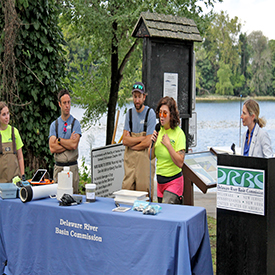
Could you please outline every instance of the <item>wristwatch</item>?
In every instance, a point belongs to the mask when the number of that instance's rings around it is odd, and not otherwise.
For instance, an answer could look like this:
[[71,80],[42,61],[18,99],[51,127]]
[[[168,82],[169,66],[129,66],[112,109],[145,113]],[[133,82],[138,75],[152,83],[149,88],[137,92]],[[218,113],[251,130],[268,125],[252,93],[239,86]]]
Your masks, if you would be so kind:
[[58,144],[61,145],[61,140],[62,139],[58,138]]

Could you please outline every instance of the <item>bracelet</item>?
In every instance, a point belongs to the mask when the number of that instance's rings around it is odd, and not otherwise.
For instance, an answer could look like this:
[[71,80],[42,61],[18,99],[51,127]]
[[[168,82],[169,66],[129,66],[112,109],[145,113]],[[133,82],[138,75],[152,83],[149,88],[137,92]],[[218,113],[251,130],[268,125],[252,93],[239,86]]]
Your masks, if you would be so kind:
[[62,139],[58,138],[58,144],[61,145],[61,140]]

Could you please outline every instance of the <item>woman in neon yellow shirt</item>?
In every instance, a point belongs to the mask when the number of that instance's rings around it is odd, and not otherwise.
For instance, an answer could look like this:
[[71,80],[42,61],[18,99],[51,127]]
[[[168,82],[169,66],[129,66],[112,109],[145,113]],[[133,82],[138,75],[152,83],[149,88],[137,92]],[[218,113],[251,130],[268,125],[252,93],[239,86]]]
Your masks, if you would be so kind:
[[186,142],[185,134],[179,126],[180,122],[179,114],[175,100],[171,97],[164,97],[159,102],[156,109],[156,113],[161,125],[160,132],[154,131],[151,140],[155,142],[150,155],[151,147],[150,145],[148,153],[150,159],[156,158],[157,160],[156,168],[157,180],[158,184],[157,189],[158,202],[161,202],[173,204],[182,204],[183,184],[183,179],[182,168],[184,161]]
[[23,143],[20,136],[18,131],[16,128],[9,125],[10,117],[8,106],[4,102],[0,102],[0,183],[11,182],[14,177],[18,176],[25,180],[24,169],[24,160],[22,151]]

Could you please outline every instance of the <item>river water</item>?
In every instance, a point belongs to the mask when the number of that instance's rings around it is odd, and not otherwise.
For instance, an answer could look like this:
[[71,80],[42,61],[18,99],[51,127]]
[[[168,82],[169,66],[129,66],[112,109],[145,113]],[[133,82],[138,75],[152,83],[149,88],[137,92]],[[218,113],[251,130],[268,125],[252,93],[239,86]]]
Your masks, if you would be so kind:
[[[197,147],[191,147],[193,152],[200,152],[208,150],[208,147],[223,146],[230,147],[234,142],[236,146],[240,146],[240,129],[241,131],[241,136],[247,129],[246,127],[240,126],[240,113],[243,102],[233,101],[229,101],[225,102],[197,102],[194,110],[197,114]],[[84,131],[80,141],[79,150],[79,159],[85,158],[85,163],[89,166],[91,162],[90,157],[91,148],[93,149],[105,146],[106,134],[106,116],[103,116],[97,124],[86,131]],[[274,114],[275,106],[275,101],[260,101],[260,117],[265,117],[267,124],[265,129],[269,134],[271,138],[273,151],[275,152],[275,118]],[[123,108],[120,113],[115,140],[117,143],[122,135],[125,117]],[[85,110],[74,106],[71,110],[72,115],[80,121]],[[127,106],[128,109],[134,105],[130,103]]]

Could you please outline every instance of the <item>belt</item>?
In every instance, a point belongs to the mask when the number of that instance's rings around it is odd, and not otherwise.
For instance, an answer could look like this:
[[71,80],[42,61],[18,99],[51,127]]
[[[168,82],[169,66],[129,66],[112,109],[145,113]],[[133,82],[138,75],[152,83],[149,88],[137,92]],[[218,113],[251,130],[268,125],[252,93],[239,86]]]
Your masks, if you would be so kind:
[[56,162],[54,163],[58,166],[63,166],[61,167],[67,166],[71,166],[76,165],[79,163],[76,161],[72,162],[70,162],[64,163],[60,162]]

